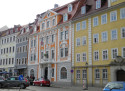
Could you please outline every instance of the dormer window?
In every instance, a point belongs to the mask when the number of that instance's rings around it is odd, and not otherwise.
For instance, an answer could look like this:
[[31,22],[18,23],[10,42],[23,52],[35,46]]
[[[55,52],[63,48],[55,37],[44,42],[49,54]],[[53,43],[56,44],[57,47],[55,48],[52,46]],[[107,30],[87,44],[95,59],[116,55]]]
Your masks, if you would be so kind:
[[96,9],[102,8],[101,7],[101,0],[96,0]]
[[68,17],[69,16],[65,13],[63,16],[63,20],[64,22],[67,21]]
[[86,6],[82,6],[81,9],[81,14],[85,14],[86,12]]
[[52,21],[52,25],[55,26],[55,22],[56,23],[54,18]]
[[49,11],[47,15],[49,17],[51,15]]
[[70,3],[68,6],[68,12],[71,12],[72,10],[72,5]]
[[47,21],[47,28],[51,27],[50,26],[50,21]]
[[34,32],[36,32],[36,28],[37,29],[35,25],[34,27]]

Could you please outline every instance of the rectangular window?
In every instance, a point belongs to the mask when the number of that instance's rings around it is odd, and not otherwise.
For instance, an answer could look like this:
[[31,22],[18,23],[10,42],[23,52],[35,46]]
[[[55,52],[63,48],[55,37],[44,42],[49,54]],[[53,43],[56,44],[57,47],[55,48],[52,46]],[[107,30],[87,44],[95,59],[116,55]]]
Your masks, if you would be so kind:
[[102,52],[102,56],[103,60],[107,60],[108,58],[108,50],[103,50]]
[[110,13],[110,22],[117,21],[117,11],[113,11],[111,12]]
[[118,49],[117,48],[113,48],[112,51],[112,59],[113,59],[117,58],[115,57],[118,56]]
[[36,45],[36,40],[34,40],[34,48]]
[[101,8],[101,0],[96,0],[96,9]]
[[8,53],[8,47],[6,50],[6,53]]
[[117,38],[117,30],[112,30],[111,33],[111,40],[116,40]]
[[5,53],[5,47],[4,49],[4,55]]
[[99,34],[94,34],[93,37],[93,43],[98,43],[99,41]]
[[94,60],[97,61],[99,60],[99,51],[95,51],[94,54]]
[[43,59],[44,55],[42,51],[41,54],[41,59]]
[[76,24],[76,31],[79,31],[80,29],[80,22]]
[[36,54],[34,54],[34,62],[36,59]]
[[85,14],[86,12],[86,6],[82,6],[81,9],[81,14]]
[[86,79],[87,73],[87,71],[85,70],[81,71],[84,73],[82,75],[83,79]]
[[22,48],[20,46],[20,54],[22,52]]
[[51,50],[52,59],[54,59],[55,54],[54,56],[54,50]]
[[33,47],[33,40],[31,40],[31,47]]
[[107,32],[105,31],[106,32],[102,32],[102,42],[104,42],[108,40]]
[[12,58],[12,64],[14,64],[14,58]]
[[83,30],[86,29],[86,21],[82,21],[82,28]]
[[15,36],[13,36],[13,41],[15,41]]
[[69,56],[68,55],[68,48],[65,48],[65,57]]
[[87,58],[86,55],[85,51],[82,55],[82,61],[85,62]]
[[50,26],[50,21],[47,21],[47,28],[51,27]]
[[46,58],[49,58],[49,51],[46,51]]
[[54,68],[52,68],[52,77],[54,77]]
[[121,19],[125,19],[125,8],[121,8],[120,11],[120,17]]
[[56,23],[54,18],[52,21],[52,25],[55,26],[55,22]]
[[1,54],[3,54],[3,49],[1,49]]
[[7,44],[9,42],[9,38],[7,38]]
[[125,58],[125,47],[123,48],[122,49],[122,57]]
[[54,41],[54,33],[52,36],[52,44]]
[[83,36],[82,43],[82,45],[86,45],[86,36]]
[[68,31],[69,30],[65,31],[65,39],[68,39]]
[[61,32],[61,38],[60,36],[61,40],[63,40],[64,32]]
[[80,38],[77,38],[76,41],[76,46],[80,46]]
[[100,78],[100,73],[99,69],[96,69],[95,72],[95,78],[98,79]]
[[23,53],[25,50],[25,46],[23,46]]
[[45,23],[42,23],[42,29],[44,29],[45,25]]
[[62,54],[60,54],[62,58],[63,56],[63,47],[60,51],[62,51],[60,53]]
[[125,38],[125,27],[124,27],[122,28],[121,29],[121,38]]
[[42,36],[41,41],[41,46],[45,45],[44,44],[44,38]]
[[15,51],[15,47],[13,45],[13,53]]
[[101,24],[106,24],[107,22],[107,14],[105,14],[101,16]]
[[46,39],[46,44],[49,44],[49,36],[47,36]]
[[98,26],[98,17],[94,17],[93,20],[93,27]]
[[76,54],[76,61],[79,62],[80,62],[80,54]]
[[10,46],[10,51],[9,51],[11,54],[11,48]]
[[80,79],[80,70],[76,70],[76,78],[79,79]]
[[107,73],[107,69],[103,69],[102,71],[103,77],[103,79],[107,79],[108,78],[107,75],[108,77]]

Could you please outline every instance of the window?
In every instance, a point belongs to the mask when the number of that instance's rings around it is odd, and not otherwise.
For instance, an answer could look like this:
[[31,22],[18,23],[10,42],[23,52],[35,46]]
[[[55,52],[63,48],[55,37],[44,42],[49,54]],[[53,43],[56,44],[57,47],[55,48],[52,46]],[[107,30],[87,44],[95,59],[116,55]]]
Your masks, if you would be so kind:
[[31,40],[31,47],[33,47],[33,40]]
[[15,36],[13,36],[13,41],[15,41]]
[[42,51],[41,54],[41,59],[43,59],[44,55]]
[[120,17],[121,19],[125,19],[125,8],[121,8],[120,11]]
[[98,79],[100,78],[100,73],[99,69],[96,69],[95,72],[95,78]]
[[102,32],[102,42],[104,42],[108,40],[107,32],[105,31],[106,32]]
[[52,44],[54,41],[54,33],[52,36]]
[[63,20],[64,22],[68,20],[68,15],[66,14],[63,15]]
[[60,51],[61,55],[60,53],[61,57],[63,57],[63,48],[61,48],[61,53]]
[[105,14],[101,16],[101,24],[106,24],[107,22],[107,14]]
[[124,27],[122,28],[121,29],[121,38],[125,38],[125,27]]
[[80,38],[77,38],[76,41],[76,46],[80,46]]
[[34,54],[34,62],[36,59],[36,54]]
[[9,58],[9,64],[11,64],[11,58]]
[[3,49],[1,49],[1,54],[3,54]]
[[86,6],[82,6],[81,9],[81,14],[85,14],[86,12]]
[[112,51],[112,59],[115,59],[118,54],[118,49],[117,48],[113,48]]
[[112,30],[111,33],[111,40],[116,40],[117,38],[117,30]]
[[61,70],[61,79],[67,79],[67,69],[64,67],[62,67]]
[[54,18],[52,21],[52,25],[55,26],[55,22],[56,23]]
[[6,39],[5,38],[4,43],[6,43]]
[[80,22],[76,24],[76,31],[79,31],[80,29]]
[[101,6],[101,0],[96,0],[96,9],[100,8]]
[[125,58],[125,47],[123,48],[122,49],[122,57]]
[[118,0],[116,0],[111,0],[111,2],[114,2]]
[[52,68],[52,77],[54,77],[54,68]]
[[24,58],[22,58],[22,64],[24,64]]
[[98,17],[94,17],[93,20],[93,25],[94,27],[98,25]]
[[8,62],[8,59],[6,59],[6,66]]
[[22,42],[22,38],[20,38],[20,44]]
[[44,43],[44,38],[42,36],[41,40],[41,44],[43,47]]
[[95,51],[94,54],[94,60],[97,61],[99,60],[99,51]]
[[64,33],[62,31],[61,33],[61,38],[60,36],[61,40],[63,40]]
[[107,79],[107,75],[108,77],[107,73],[107,69],[103,69],[102,71],[103,77],[103,79]]
[[93,43],[98,43],[99,41],[99,34],[94,34],[93,37]]
[[49,58],[49,51],[46,51],[46,58]]
[[79,79],[80,79],[80,70],[76,70],[76,78]]
[[34,40],[34,48],[36,45],[36,40]]
[[86,29],[86,21],[82,21],[82,28],[83,30]]
[[86,70],[82,70],[83,74],[82,75],[83,79],[86,79],[87,73],[87,71]]
[[15,47],[13,45],[13,53],[15,51]]
[[42,23],[42,29],[46,28],[45,27],[45,23]]
[[4,49],[4,55],[5,53],[5,47]]
[[27,58],[25,58],[25,64],[27,64]]
[[47,28],[51,27],[50,26],[50,21],[47,21]]
[[65,57],[69,56],[68,55],[68,48],[65,48]]
[[70,3],[68,6],[68,12],[71,12],[72,10],[72,5]]
[[47,36],[46,39],[46,44],[49,44],[49,36]]
[[22,48],[20,46],[20,54],[22,52]]
[[110,21],[112,22],[117,20],[117,11],[112,11],[110,14]]
[[6,53],[8,53],[8,47],[6,50]]
[[25,37],[23,37],[23,41],[25,41]]
[[12,58],[12,64],[14,64],[14,58]]
[[86,55],[85,51],[82,55],[82,61],[85,62],[87,58]]
[[9,38],[7,38],[7,44],[9,42]]
[[83,36],[82,43],[82,45],[86,45],[86,36]]
[[52,59],[54,59],[54,50],[51,50]]
[[65,39],[68,39],[68,31],[69,30],[65,31]]
[[23,53],[25,50],[25,46],[23,46]]
[[33,61],[33,54],[31,54],[31,61]]
[[102,52],[102,56],[103,60],[107,60],[108,58],[108,50],[103,50]]
[[10,51],[9,51],[11,54],[11,48],[10,46]]
[[76,61],[79,62],[80,62],[80,54],[76,54]]

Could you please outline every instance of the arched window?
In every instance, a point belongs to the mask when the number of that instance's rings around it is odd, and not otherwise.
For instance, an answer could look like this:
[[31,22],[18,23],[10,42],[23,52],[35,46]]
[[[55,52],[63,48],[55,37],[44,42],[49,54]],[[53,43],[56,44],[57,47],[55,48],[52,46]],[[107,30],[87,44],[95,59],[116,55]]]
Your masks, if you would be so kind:
[[70,3],[68,6],[68,12],[71,12],[72,10],[72,5]]
[[35,70],[31,69],[30,74],[30,76],[34,76],[34,71]]
[[62,67],[61,70],[61,79],[67,79],[67,69],[64,67]]

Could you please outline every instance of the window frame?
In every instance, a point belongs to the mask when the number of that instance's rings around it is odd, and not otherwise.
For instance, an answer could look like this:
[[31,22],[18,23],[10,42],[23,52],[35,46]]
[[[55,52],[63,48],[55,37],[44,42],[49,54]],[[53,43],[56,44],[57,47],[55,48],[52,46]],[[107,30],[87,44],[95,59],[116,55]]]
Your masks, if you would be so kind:
[[[80,46],[81,42],[80,38],[76,38],[76,46]],[[78,40],[79,40],[79,41],[78,42]]]
[[[122,39],[125,38],[125,27],[122,27],[121,29],[121,37]],[[122,35],[124,33],[124,38]],[[123,31],[124,28],[124,32]]]
[[[114,21],[117,21],[117,10],[113,11],[110,12],[110,22],[114,22]],[[116,19],[114,17],[116,17]],[[112,15],[113,14],[113,15]],[[112,17],[113,17],[113,18]],[[112,20],[113,19],[113,20]]]
[[[97,33],[95,34],[93,34],[93,42],[94,44],[99,43],[99,34]],[[96,42],[95,40],[96,38]],[[96,37],[95,38],[95,36],[96,36]]]
[[[118,38],[118,36],[117,29],[113,29],[112,31],[111,29],[111,40],[117,40]],[[114,36],[113,31],[117,31],[116,32],[115,36],[116,34],[115,38],[113,38],[113,34]]]
[[[101,24],[104,25],[102,24],[107,24],[107,14],[103,14],[102,16],[101,14]],[[103,21],[104,19],[105,21],[106,22]],[[105,17],[104,18],[104,16],[105,16]]]
[[[108,53],[108,49],[104,50],[102,50],[102,60],[108,60]],[[105,55],[103,54],[105,50],[106,52],[107,50],[107,54]],[[104,56],[107,56],[107,58],[104,59]]]
[[[108,41],[108,33],[109,32],[105,31],[101,33],[102,37],[102,42],[104,42]],[[106,38],[106,36],[107,36],[107,37]]]
[[[120,19],[125,19],[125,8],[121,8],[120,11]],[[124,12],[123,13],[123,11],[124,11]],[[123,17],[123,15],[124,15],[124,16]]]
[[[80,55],[81,57],[80,53],[76,53],[76,62],[80,62],[81,59]],[[79,58],[78,59],[78,57],[79,57]]]
[[[93,54],[94,60],[95,61],[99,61],[99,50],[95,50],[97,51],[94,51],[94,55]],[[98,53],[98,55],[96,54],[95,53]]]
[[97,16],[93,18],[93,27],[95,27],[99,25],[99,20],[98,16]]
[[112,48],[111,51],[111,55],[112,59],[115,59],[113,52],[114,49],[117,50],[117,55],[115,56],[118,56],[118,48]]

